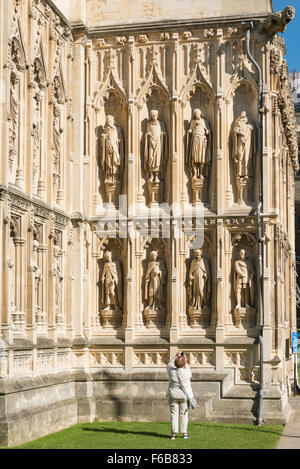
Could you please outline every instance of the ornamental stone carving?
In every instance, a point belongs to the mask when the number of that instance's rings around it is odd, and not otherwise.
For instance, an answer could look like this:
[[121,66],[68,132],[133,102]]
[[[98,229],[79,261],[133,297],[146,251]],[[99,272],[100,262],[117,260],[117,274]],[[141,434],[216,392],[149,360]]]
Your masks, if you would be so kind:
[[295,8],[292,6],[287,6],[284,10],[279,12],[270,14],[264,24],[264,31],[268,33],[271,37],[280,32],[284,33],[288,24],[292,21],[295,16]]
[[165,320],[165,309],[166,291],[167,273],[164,261],[162,260],[158,260],[158,251],[151,251],[149,260],[145,276],[144,293],[144,299],[147,305],[144,311],[145,318],[147,327],[152,327],[162,325]]

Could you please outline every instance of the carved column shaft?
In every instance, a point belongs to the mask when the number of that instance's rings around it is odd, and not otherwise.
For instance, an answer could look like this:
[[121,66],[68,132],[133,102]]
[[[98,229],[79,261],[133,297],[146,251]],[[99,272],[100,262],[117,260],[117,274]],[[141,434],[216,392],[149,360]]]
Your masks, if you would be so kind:
[[[217,311],[216,314],[217,318],[216,327],[216,340],[220,342],[224,341],[225,330],[224,328],[225,320],[224,316],[225,314],[224,307],[225,305],[224,296],[224,248],[225,242],[224,229],[222,220],[218,220],[216,239],[217,244],[216,257],[215,261],[216,263],[216,273],[217,277],[216,294],[216,307]],[[212,272],[213,277],[215,272]]]

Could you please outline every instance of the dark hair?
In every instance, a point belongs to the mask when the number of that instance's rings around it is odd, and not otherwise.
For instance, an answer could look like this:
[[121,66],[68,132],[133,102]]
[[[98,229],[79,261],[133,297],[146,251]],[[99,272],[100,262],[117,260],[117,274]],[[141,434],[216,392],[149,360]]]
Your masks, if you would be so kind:
[[181,368],[185,366],[186,364],[186,357],[183,355],[179,356],[181,357],[176,357],[174,362],[176,367],[179,368]]

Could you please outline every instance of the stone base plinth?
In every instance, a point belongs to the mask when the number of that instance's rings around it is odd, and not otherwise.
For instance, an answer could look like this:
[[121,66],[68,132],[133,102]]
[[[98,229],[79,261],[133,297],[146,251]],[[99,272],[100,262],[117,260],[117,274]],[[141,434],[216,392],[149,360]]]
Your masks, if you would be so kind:
[[236,327],[255,327],[256,323],[256,309],[251,307],[236,307],[234,310],[234,322]]
[[148,328],[152,328],[163,327],[165,324],[165,313],[162,309],[158,310],[147,307],[144,311],[145,323],[146,327]]
[[198,326],[209,326],[210,321],[211,317],[211,312],[209,308],[205,307],[201,309],[196,309],[192,307],[189,307],[188,310],[189,323],[190,327],[194,328]]
[[107,308],[106,309],[102,309],[100,312],[100,318],[101,324],[104,329],[112,329],[120,327],[122,322],[122,312],[119,310],[114,310]]

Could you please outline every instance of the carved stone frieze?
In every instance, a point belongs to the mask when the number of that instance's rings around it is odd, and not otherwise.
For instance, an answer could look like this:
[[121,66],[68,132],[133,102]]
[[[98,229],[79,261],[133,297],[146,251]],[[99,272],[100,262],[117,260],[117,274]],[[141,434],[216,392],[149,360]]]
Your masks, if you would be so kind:
[[151,350],[152,351],[134,351],[133,364],[133,366],[142,367],[146,367],[159,366],[164,367],[168,364],[169,360],[169,356],[168,352],[159,351],[159,352]]

